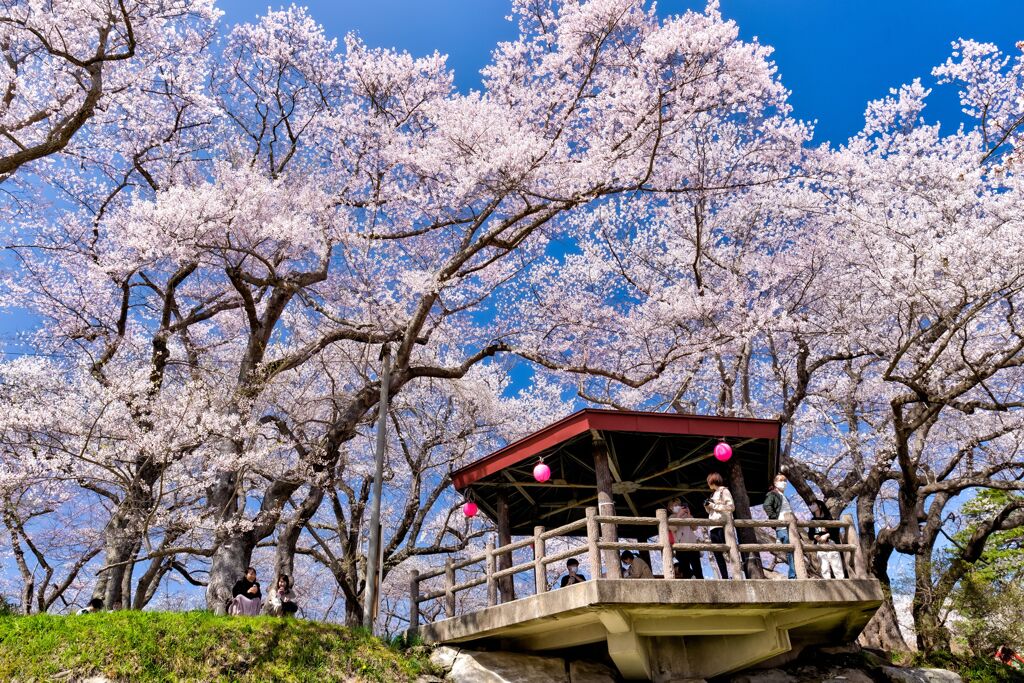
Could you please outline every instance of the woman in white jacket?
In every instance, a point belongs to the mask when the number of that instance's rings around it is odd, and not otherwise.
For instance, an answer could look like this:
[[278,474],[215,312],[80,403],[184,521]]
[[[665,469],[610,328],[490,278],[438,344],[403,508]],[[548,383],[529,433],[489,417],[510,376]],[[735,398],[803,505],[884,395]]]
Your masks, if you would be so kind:
[[[736,509],[730,490],[725,486],[723,476],[715,471],[707,476],[707,483],[712,492],[712,496],[705,502],[705,509],[708,513],[709,519],[713,521],[724,521],[724,513],[731,513]],[[710,528],[709,535],[712,543],[721,544],[725,543],[725,534],[723,526],[715,526]],[[713,552],[722,579],[729,579],[726,560],[723,552]]]

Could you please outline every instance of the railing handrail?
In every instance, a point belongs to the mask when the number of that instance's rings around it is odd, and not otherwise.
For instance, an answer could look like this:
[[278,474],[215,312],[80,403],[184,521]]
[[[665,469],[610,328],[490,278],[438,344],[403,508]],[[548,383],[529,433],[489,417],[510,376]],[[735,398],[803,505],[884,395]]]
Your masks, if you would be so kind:
[[[792,513],[786,513],[783,518],[770,520],[734,519],[730,513],[722,513],[722,519],[692,518],[673,518],[662,508],[655,517],[636,517],[598,514],[597,507],[588,507],[584,518],[550,530],[537,526],[533,535],[498,547],[489,539],[484,553],[458,560],[446,558],[444,567],[423,573],[413,570],[410,576],[410,629],[415,630],[419,623],[419,606],[422,602],[443,598],[446,617],[455,616],[456,593],[487,584],[489,607],[497,604],[497,580],[532,570],[535,576],[535,594],[547,592],[547,569],[550,564],[581,555],[591,555],[590,568],[594,581],[618,577],[618,565],[602,570],[601,551],[641,550],[661,552],[665,579],[673,579],[671,556],[676,552],[710,552],[727,554],[733,580],[742,580],[741,553],[759,552],[792,553],[797,578],[808,578],[804,553],[843,552],[852,555],[852,575],[856,578],[866,577],[866,565],[855,525],[849,514],[838,520],[797,520]],[[670,536],[672,527],[725,527],[725,543],[680,543]],[[789,528],[789,543],[739,543],[735,532],[736,528],[757,528],[776,529]],[[658,527],[658,540],[639,542],[607,539],[600,529],[613,529],[609,537],[616,538],[615,529],[618,525]],[[816,527],[844,529],[846,534],[846,543],[806,543],[799,530]],[[550,553],[546,551],[546,542],[586,528],[586,543]],[[534,550],[532,559],[501,570],[497,570],[495,558],[531,546]],[[481,563],[485,565],[483,575],[459,583],[455,582],[455,572]],[[445,576],[444,588],[420,594],[421,582]]]

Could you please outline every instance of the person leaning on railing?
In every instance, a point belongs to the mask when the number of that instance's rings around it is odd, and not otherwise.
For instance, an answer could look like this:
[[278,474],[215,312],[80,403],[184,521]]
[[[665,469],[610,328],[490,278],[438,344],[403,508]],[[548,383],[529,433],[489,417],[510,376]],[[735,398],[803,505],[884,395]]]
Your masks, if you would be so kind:
[[[681,577],[685,579],[695,578],[704,579],[699,551],[675,551],[675,556]],[[670,527],[669,534],[670,543],[685,543],[689,544],[697,542],[696,527],[691,525]],[[674,498],[668,503],[669,518],[684,519],[692,518],[692,514],[688,506],[678,498]]]
[[[723,476],[715,471],[707,476],[707,484],[713,495],[705,501],[705,508],[711,521],[724,521],[724,513],[731,513],[736,509],[730,490],[725,486]],[[725,532],[723,526],[715,526],[710,528],[709,535],[712,543],[725,544]],[[726,560],[723,552],[713,552],[722,579],[729,579]]]
[[650,579],[654,578],[653,573],[649,565],[640,557],[628,550],[622,552],[620,558],[622,563],[626,565],[626,569],[623,574],[623,578],[628,579]]
[[[839,551],[822,551],[817,553],[820,563],[820,570],[822,578],[829,578],[828,573],[835,579],[841,579],[845,576],[841,557]],[[841,544],[839,530],[835,527],[812,527],[809,532],[815,544]],[[812,521],[830,521],[834,520],[823,500],[816,499],[809,506],[812,516]]]
[[[767,493],[762,507],[768,519],[785,521],[783,515],[793,513],[792,508],[785,492],[788,481],[785,475],[780,473],[774,478],[773,489]],[[776,535],[779,542],[785,544],[790,544],[788,525],[776,527]],[[786,555],[788,566],[788,579],[796,579],[796,574],[793,552],[789,551]]]

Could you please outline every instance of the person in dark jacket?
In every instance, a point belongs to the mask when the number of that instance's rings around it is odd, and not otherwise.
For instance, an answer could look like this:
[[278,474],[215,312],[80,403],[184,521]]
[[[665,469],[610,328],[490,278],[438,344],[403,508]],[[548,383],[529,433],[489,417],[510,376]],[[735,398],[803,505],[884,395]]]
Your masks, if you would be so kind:
[[262,604],[262,597],[260,585],[256,580],[256,570],[250,566],[247,570],[245,576],[236,582],[232,590],[233,597],[229,606],[229,613],[233,615],[259,615]]
[[[785,514],[792,514],[792,508],[785,492],[788,482],[787,476],[780,473],[774,478],[773,487],[768,493],[762,506],[768,520],[779,520],[785,522]],[[776,535],[779,542],[786,544],[790,543],[788,526],[776,527]],[[788,578],[792,580],[796,578],[793,552],[787,552]]]
[[560,588],[584,582],[587,580],[586,576],[578,571],[579,563],[575,558],[571,558],[566,562],[567,570],[567,574],[562,577],[560,583]]
[[[829,578],[829,573],[833,579],[840,579],[845,577],[842,560],[839,551],[822,551],[817,553],[819,558],[822,578]],[[841,539],[838,527],[814,527],[810,529],[811,540],[817,544],[841,544]],[[815,499],[809,507],[812,514],[812,521],[830,521],[834,519],[823,500]]]
[[103,607],[103,600],[99,598],[92,598],[85,608],[78,610],[77,614],[81,615],[95,613],[102,611]]

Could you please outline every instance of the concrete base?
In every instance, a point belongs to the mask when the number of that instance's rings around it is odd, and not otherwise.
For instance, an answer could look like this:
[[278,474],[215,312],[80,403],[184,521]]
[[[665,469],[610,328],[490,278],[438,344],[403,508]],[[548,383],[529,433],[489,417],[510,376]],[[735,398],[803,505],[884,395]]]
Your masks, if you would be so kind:
[[882,589],[876,580],[706,581],[653,579],[591,581],[422,626],[419,633],[427,643],[450,643],[538,652],[550,651],[605,641],[609,653],[623,677],[633,680],[651,680],[661,683],[700,679],[737,671],[810,644],[849,642],[855,638],[882,601]]

